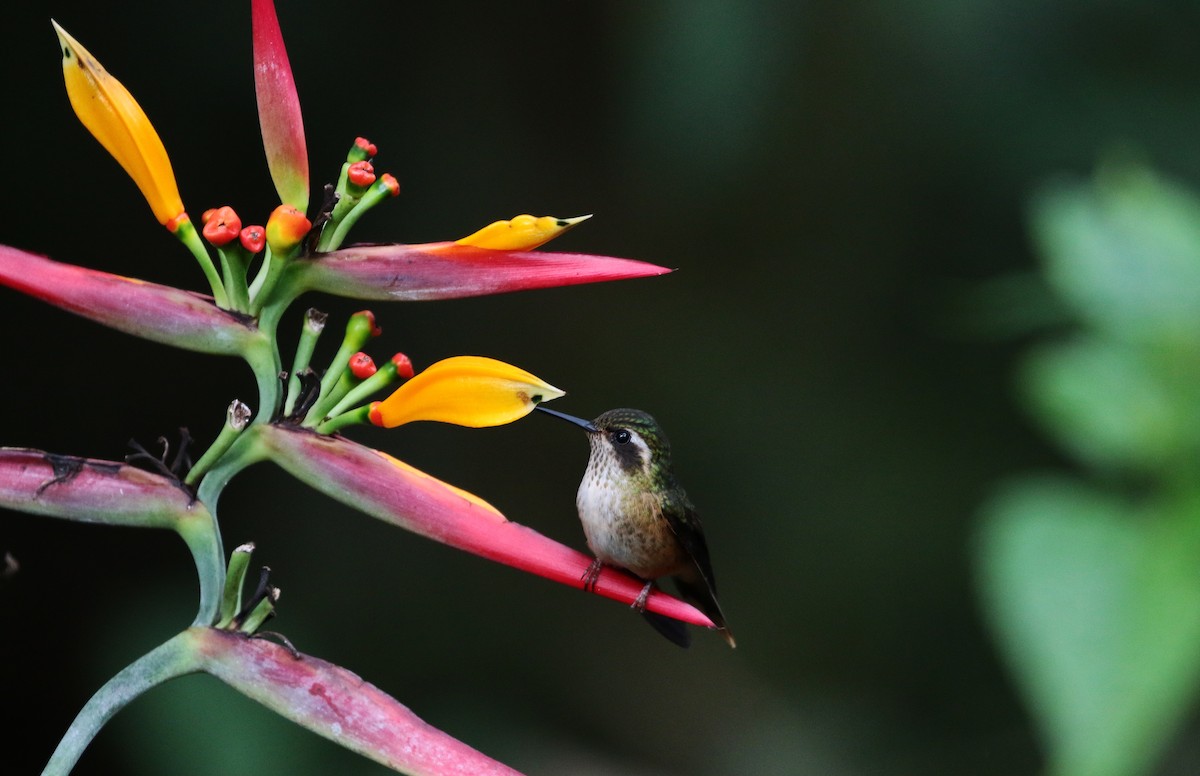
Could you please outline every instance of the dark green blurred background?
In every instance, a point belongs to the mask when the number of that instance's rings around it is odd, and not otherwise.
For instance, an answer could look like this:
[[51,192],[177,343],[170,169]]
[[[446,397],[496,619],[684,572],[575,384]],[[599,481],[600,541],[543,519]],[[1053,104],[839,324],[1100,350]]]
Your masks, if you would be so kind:
[[[740,639],[737,652],[704,632],[686,653],[662,640],[623,607],[419,539],[336,505],[266,466],[237,478],[220,504],[227,546],[253,539],[283,593],[275,626],[304,651],[349,667],[457,737],[529,774],[1032,774],[1041,766],[1037,739],[980,622],[968,556],[979,502],[1008,474],[1064,465],[1013,403],[1011,371],[1025,340],[1001,337],[971,310],[971,291],[987,279],[1034,267],[1024,225],[1027,195],[1050,175],[1088,172],[1105,153],[1135,154],[1188,184],[1200,182],[1200,5],[1181,2],[917,2],[324,3],[278,2],[305,114],[314,186],[332,179],[349,143],[360,133],[380,145],[377,167],[400,178],[403,196],[363,220],[355,239],[414,242],[455,238],[515,213],[597,216],[552,248],[629,256],[681,269],[670,277],[453,302],[373,306],[385,330],[374,355],[405,350],[420,367],[449,354],[480,353],[511,361],[570,391],[554,407],[585,416],[622,404],[651,410],[671,433],[679,474],[703,514],[724,605]],[[230,203],[248,221],[262,221],[275,203],[256,131],[247,2],[180,5],[36,0],[5,9],[0,64],[4,87],[1,242],[95,268],[200,290],[205,283],[193,260],[157,226],[133,184],[76,121],[65,98],[52,15],[135,93],[165,140],[189,211]],[[117,670],[192,621],[196,575],[177,537],[3,513],[0,548],[18,558],[21,573],[0,585],[0,696],[11,719],[0,735],[5,772],[36,772],[88,696]],[[207,443],[231,399],[256,396],[241,363],[179,352],[118,334],[0,289],[5,417],[0,443],[119,460],[131,436],[148,445],[182,425]],[[206,676],[161,687],[119,714],[87,752],[76,774],[381,773],[385,771],[283,721]],[[583,549],[572,498],[587,455],[584,440],[553,420],[537,417],[484,432],[434,424],[350,434],[484,497],[515,520]],[[1200,769],[1200,730],[1194,720],[1169,754],[1163,774]],[[363,303],[307,296],[282,325],[289,352],[305,302],[343,318]]]

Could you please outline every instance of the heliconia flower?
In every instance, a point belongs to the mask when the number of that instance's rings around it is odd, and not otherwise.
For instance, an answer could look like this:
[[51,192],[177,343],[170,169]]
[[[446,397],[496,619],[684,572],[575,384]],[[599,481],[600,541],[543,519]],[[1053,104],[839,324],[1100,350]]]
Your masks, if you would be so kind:
[[45,257],[0,245],[0,283],[111,328],[146,339],[198,352],[225,355],[244,355],[252,348],[261,346],[266,338],[252,321],[216,306],[211,298],[192,292],[54,261]]
[[[322,435],[290,425],[265,424],[249,428],[266,457],[302,481],[331,498],[374,517],[442,543],[579,589],[584,589],[583,576],[590,566],[591,558],[525,526],[510,521],[486,501],[446,483],[384,453],[337,436]],[[714,624],[698,609],[660,590],[653,590],[646,602],[647,610],[710,629]],[[593,589],[599,595],[632,605],[645,583],[620,570],[605,568]]]
[[185,213],[167,153],[157,133],[142,109],[124,86],[109,74],[91,54],[59,25],[52,21],[62,48],[64,78],[69,99],[80,121],[125,170],[143,194],[159,222],[174,232],[174,221]]
[[224,206],[214,210],[205,211],[202,219],[204,223],[202,233],[207,241],[217,247],[221,247],[239,238],[242,227],[241,221],[232,207]]
[[521,774],[433,727],[383,691],[348,670],[309,655],[294,654],[286,648],[263,639],[250,639],[241,634],[212,628],[191,628],[183,634],[197,668],[223,681],[245,695],[290,720],[338,744],[397,771],[416,776],[439,776],[450,773],[475,774],[482,776],[517,776]]
[[266,227],[266,241],[276,256],[285,256],[303,240],[311,228],[311,223],[304,214],[294,207],[288,204],[282,204],[273,211],[268,220]]
[[496,221],[468,236],[455,242],[459,245],[498,250],[521,251],[531,250],[553,239],[578,224],[590,218],[591,215],[562,219],[550,216],[536,217],[527,214],[517,216],[510,220]]
[[354,246],[295,261],[289,269],[290,292],[296,295],[305,291],[318,291],[364,300],[414,301],[471,297],[515,291],[662,275],[674,270],[635,260],[586,254],[525,251],[500,251],[461,245],[451,242],[408,245],[403,244]]
[[437,362],[410,379],[372,410],[370,418],[374,424],[390,428],[418,420],[436,421],[477,428],[506,424],[525,416],[541,402],[560,397],[565,393],[524,370],[494,359],[475,356],[456,356]]

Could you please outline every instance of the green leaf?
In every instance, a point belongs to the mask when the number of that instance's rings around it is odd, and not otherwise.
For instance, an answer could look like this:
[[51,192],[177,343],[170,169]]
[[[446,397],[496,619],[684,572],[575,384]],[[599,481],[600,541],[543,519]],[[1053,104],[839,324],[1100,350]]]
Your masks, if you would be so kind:
[[1195,376],[1182,376],[1146,351],[1123,343],[1083,336],[1071,341],[1046,345],[1030,353],[1020,373],[1028,402],[1036,414],[1066,447],[1087,462],[1104,467],[1149,470],[1171,466],[1171,461],[1200,442],[1200,430],[1196,422],[1200,384]]
[[1048,281],[1087,321],[1121,338],[1188,343],[1194,348],[1200,339],[1196,322],[1200,313],[1200,201],[1192,193],[1137,166],[1102,171],[1095,182],[1061,182],[1043,189],[1034,200],[1032,215],[1033,235],[1044,261]]
[[1187,526],[1197,522],[1160,515],[1137,515],[1123,502],[1066,480],[1032,479],[1015,483],[998,494],[985,509],[985,522],[978,546],[981,594],[985,611],[1047,743],[1051,773],[1061,776],[1133,776],[1150,768],[1195,696],[1200,668],[1200,547]]

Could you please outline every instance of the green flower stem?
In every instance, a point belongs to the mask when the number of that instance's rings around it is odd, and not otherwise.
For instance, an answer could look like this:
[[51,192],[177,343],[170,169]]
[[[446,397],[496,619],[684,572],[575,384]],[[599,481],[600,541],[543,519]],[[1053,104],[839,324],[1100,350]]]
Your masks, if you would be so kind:
[[225,581],[220,611],[220,618],[214,626],[218,628],[226,628],[242,609],[242,592],[245,576],[254,547],[254,543],[247,543],[235,548],[231,557]]
[[249,297],[246,278],[248,261],[248,256],[244,249],[236,241],[216,249],[221,263],[221,270],[224,277],[224,285],[233,309],[239,311],[247,311],[249,307]]
[[284,407],[284,415],[288,417],[292,413],[301,388],[301,383],[299,375],[309,364],[318,339],[324,328],[327,318],[326,314],[319,312],[314,308],[310,308],[306,311],[305,318],[288,382],[288,389]]
[[186,485],[194,486],[212,466],[228,449],[237,437],[245,428],[250,418],[250,408],[242,402],[235,400],[228,409],[225,423],[216,440],[194,465],[188,473],[184,481]]
[[197,497],[214,514],[221,493],[232,477],[251,465],[266,459],[268,450],[261,440],[259,432],[261,425],[251,425],[237,438],[217,464],[208,472],[200,483],[197,492]]
[[343,394],[337,393],[337,386],[347,368],[350,358],[364,347],[369,340],[378,331],[375,327],[374,317],[367,311],[361,311],[351,316],[347,323],[344,339],[321,379],[319,397],[305,417],[305,425],[313,425],[325,419],[327,411],[333,406]]
[[382,181],[377,180],[363,195],[355,205],[333,229],[333,233],[328,242],[321,250],[326,251],[332,251],[340,247],[351,229],[364,214],[380,202],[392,196],[392,192]]
[[[261,270],[262,282],[257,277],[255,282],[258,286],[257,290],[250,305],[250,314],[257,315],[271,299],[272,292],[281,275],[286,271],[291,256],[270,255],[269,260],[265,260]],[[293,250],[293,254],[300,250],[301,245],[297,245]]]
[[201,660],[196,648],[196,640],[192,631],[184,631],[143,656],[119,672],[96,692],[79,713],[58,745],[41,776],[64,776],[71,771],[86,748],[106,723],[132,700],[152,688],[170,679],[201,670]]
[[240,624],[238,629],[251,636],[269,619],[274,615],[274,606],[278,596],[278,588],[272,588],[246,617],[245,621]]
[[253,281],[249,284],[248,291],[249,296],[252,301],[258,298],[262,287],[270,271],[270,267],[272,263],[272,252],[269,245],[264,247],[263,259]]
[[342,220],[332,229],[330,238],[324,248],[325,252],[337,250],[345,240],[352,228],[371,206],[364,206],[364,202],[360,201],[354,209],[350,210]]
[[190,251],[197,260],[211,288],[215,302],[220,308],[229,309],[229,300],[224,288],[221,278],[216,269],[208,252],[190,220],[179,225],[174,234]]
[[350,390],[326,413],[329,417],[333,418],[345,412],[348,408],[367,400],[373,394],[389,386],[397,379],[397,364],[390,359],[379,366],[374,374],[360,382]]
[[[339,198],[332,210],[330,218],[332,226],[336,227],[357,204],[361,200],[361,195],[357,195],[345,190],[339,191]],[[332,237],[332,229],[327,232]]]
[[318,246],[318,251],[328,251],[337,227],[361,199],[361,188],[358,194],[349,193],[348,171],[352,162],[347,161],[343,164],[335,192],[338,198],[330,214],[330,219],[323,230]]
[[327,435],[331,434],[349,425],[364,424],[369,422],[370,405],[365,405],[333,417],[316,427],[316,432]]
[[319,399],[310,410],[306,418],[306,422],[318,422],[332,415],[332,407],[340,403],[343,398],[360,382],[350,374],[346,369],[327,393],[323,393]]

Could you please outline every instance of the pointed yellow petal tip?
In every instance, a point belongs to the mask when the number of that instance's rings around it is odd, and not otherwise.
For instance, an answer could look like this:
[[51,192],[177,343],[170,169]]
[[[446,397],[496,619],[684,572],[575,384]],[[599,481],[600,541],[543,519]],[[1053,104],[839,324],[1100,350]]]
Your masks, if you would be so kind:
[[591,214],[570,218],[558,218],[551,216],[536,217],[527,214],[517,216],[510,220],[497,221],[456,242],[461,245],[497,250],[523,251],[535,248],[562,234],[576,225],[590,218]]
[[142,192],[159,222],[164,225],[179,217],[184,211],[168,156],[158,135],[138,103],[123,85],[109,74],[97,60],[56,22],[51,20],[61,47],[64,79],[69,99],[78,118],[84,126],[118,162]]
[[456,356],[437,362],[412,378],[374,408],[371,419],[375,423],[389,428],[420,420],[437,421],[475,428],[507,424],[527,415],[540,403],[562,396],[566,393],[522,369],[494,359],[475,356]]

